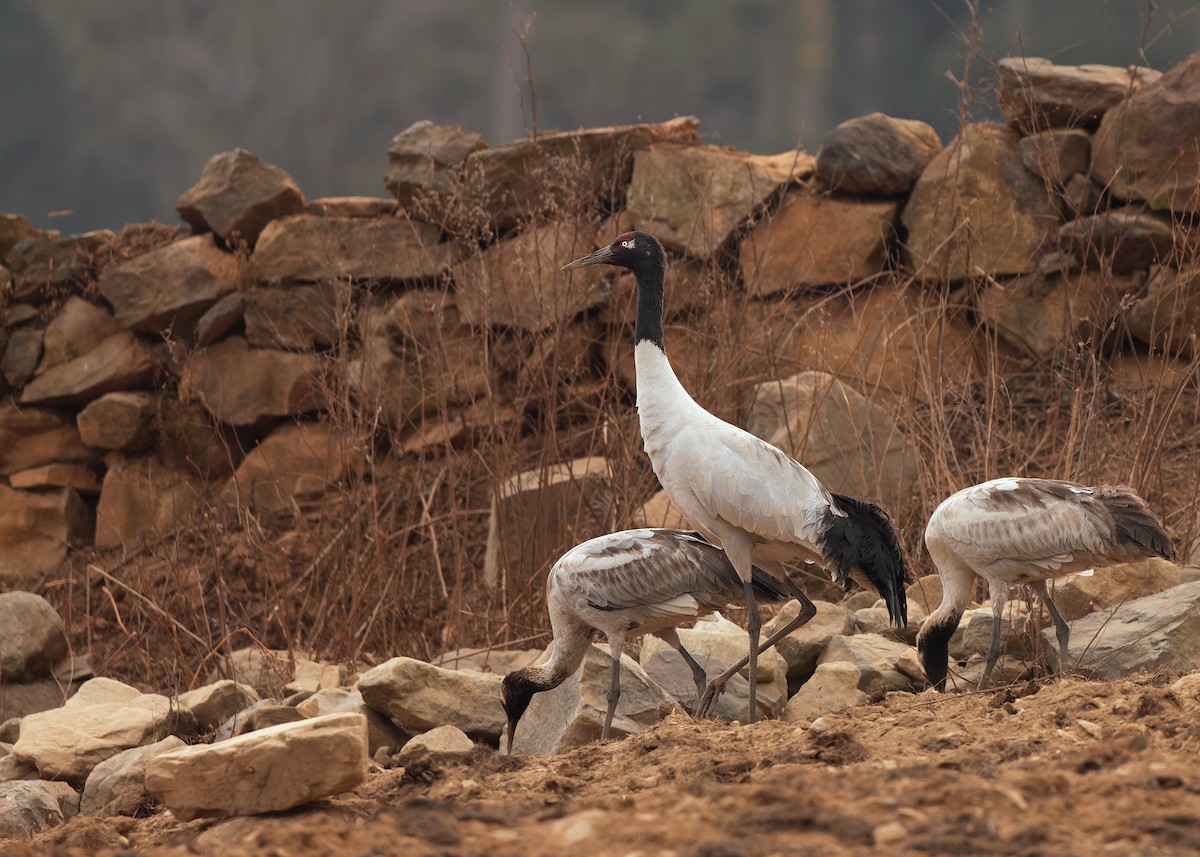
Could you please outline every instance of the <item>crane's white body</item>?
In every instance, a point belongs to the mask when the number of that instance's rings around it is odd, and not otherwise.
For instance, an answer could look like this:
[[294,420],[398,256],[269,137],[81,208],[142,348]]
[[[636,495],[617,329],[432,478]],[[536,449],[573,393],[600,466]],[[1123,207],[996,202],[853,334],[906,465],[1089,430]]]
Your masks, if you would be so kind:
[[970,599],[976,578],[987,580],[994,615],[993,638],[981,687],[985,687],[999,652],[1001,615],[1013,585],[1028,584],[1039,594],[1055,621],[1060,645],[1060,667],[1065,661],[1069,630],[1046,591],[1045,581],[1069,573],[1097,569],[1174,551],[1169,538],[1142,500],[1126,488],[1093,488],[1059,480],[1006,477],[964,488],[944,500],[932,514],[925,532],[926,545],[937,568],[943,588],[942,603],[926,620],[917,639],[920,650],[937,628],[944,637],[953,631]]

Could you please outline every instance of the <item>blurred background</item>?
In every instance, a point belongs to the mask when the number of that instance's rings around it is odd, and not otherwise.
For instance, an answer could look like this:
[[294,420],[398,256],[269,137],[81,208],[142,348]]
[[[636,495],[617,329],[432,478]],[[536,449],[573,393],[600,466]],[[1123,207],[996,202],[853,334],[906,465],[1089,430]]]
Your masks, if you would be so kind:
[[1012,54],[1049,57],[1060,63],[1146,64],[1162,70],[1200,48],[1200,0],[997,0],[973,4],[959,0],[694,0],[688,2],[520,0],[260,0],[237,2],[204,0],[0,0],[0,211],[23,211],[34,225],[76,232],[152,219],[176,224],[174,201],[197,180],[209,156],[240,145],[287,170],[310,198],[327,195],[379,195],[391,136],[423,118],[480,131],[494,146],[538,129],[564,129],[696,115],[708,141],[766,154],[799,146],[815,152],[825,132],[844,119],[878,110],[931,123],[946,142],[963,120],[996,116],[991,90],[994,59]]

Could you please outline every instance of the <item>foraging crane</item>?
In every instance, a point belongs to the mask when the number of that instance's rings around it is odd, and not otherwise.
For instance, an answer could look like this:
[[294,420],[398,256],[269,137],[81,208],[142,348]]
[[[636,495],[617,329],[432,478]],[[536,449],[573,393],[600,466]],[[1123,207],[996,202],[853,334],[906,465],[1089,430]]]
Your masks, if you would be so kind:
[[[607,534],[582,543],[567,551],[550,569],[547,580],[547,604],[553,636],[552,653],[546,664],[526,667],[508,674],[502,682],[502,702],[507,718],[507,745],[510,753],[515,730],[533,695],[559,686],[581,666],[594,629],[606,634],[612,655],[612,674],[601,738],[607,741],[620,693],[620,660],[626,639],[649,633],[662,639],[679,652],[692,671],[699,699],[706,686],[706,672],[680,642],[676,627],[709,614],[743,596],[742,583],[723,552],[695,533],[664,529],[639,529]],[[815,606],[790,581],[784,584],[756,568],[750,582],[758,598],[775,603],[794,596],[801,602],[800,614],[763,644],[763,650],[815,614]]]
[[[885,599],[892,620],[901,625],[907,622],[904,563],[896,535],[888,516],[876,505],[829,492],[808,470],[769,443],[712,415],[692,399],[675,375],[665,352],[662,321],[666,254],[658,240],[645,232],[628,232],[589,255],[566,264],[563,271],[599,263],[629,268],[637,280],[637,311],[635,327],[635,358],[637,405],[644,445],[661,485],[679,512],[709,540],[722,547],[742,582],[748,610],[749,656],[749,722],[754,723],[761,618],[750,581],[755,564],[782,580],[788,579],[782,562],[808,561],[830,569],[834,578],[848,588],[851,581],[872,584]],[[718,676],[704,694],[711,703],[723,682]]]
[[942,603],[923,623],[917,638],[918,653],[929,682],[939,691],[946,689],[948,643],[959,623],[977,576],[988,582],[993,611],[993,632],[979,689],[985,689],[1000,652],[1001,616],[1012,586],[1027,583],[1042,600],[1055,623],[1061,670],[1066,666],[1069,628],[1047,592],[1046,580],[1075,572],[1157,556],[1174,560],[1175,547],[1170,536],[1142,498],[1128,488],[1103,486],[1092,488],[1056,479],[1000,478],[960,490],[942,502],[932,514],[925,533],[926,544],[939,573],[943,589]]

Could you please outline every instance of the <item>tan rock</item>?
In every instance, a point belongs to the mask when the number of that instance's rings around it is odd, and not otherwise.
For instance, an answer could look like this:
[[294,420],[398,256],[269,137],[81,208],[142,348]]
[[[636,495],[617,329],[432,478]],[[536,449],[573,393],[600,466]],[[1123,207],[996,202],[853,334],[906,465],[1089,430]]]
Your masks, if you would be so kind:
[[941,579],[940,575],[935,573],[922,576],[906,587],[906,598],[910,606],[914,604],[919,605],[927,614],[931,613],[940,606],[943,595]]
[[226,720],[259,700],[259,695],[251,686],[231,680],[223,679],[178,695],[178,703],[192,712],[196,719],[198,727],[203,733],[214,729]]
[[9,479],[9,485],[16,489],[71,488],[82,494],[94,494],[100,491],[101,484],[94,470],[85,464],[56,462],[27,469],[13,474]]
[[1200,134],[1200,55],[1192,54],[1162,75],[1150,73],[1142,85],[1124,90],[1128,97],[1105,114],[1096,135],[1091,166],[1091,176],[1119,199],[1147,201],[1151,209],[1193,214],[1200,210],[1200,155],[1194,142]]
[[[786,664],[786,677],[789,684],[793,686],[808,680],[816,668],[819,659],[831,639],[836,636],[850,635],[853,631],[852,614],[845,606],[813,599],[818,611],[814,617],[779,641],[774,647]],[[799,611],[799,604],[795,601],[788,601],[774,618],[764,624],[761,635],[765,638],[795,619]]]
[[671,502],[665,491],[658,491],[642,506],[636,515],[634,525],[638,527],[656,527],[687,530],[694,528]]
[[47,370],[28,383],[21,394],[20,402],[30,404],[59,404],[78,405],[86,403],[106,393],[145,385],[150,381],[158,365],[155,355],[146,343],[129,331],[120,331],[103,340],[100,344],[83,355]]
[[998,61],[999,78],[997,92],[997,101],[1006,120],[1025,129],[1082,125],[1092,125],[1135,90],[1157,80],[1161,73],[1145,68],[1123,68],[1099,65],[1059,66],[1047,59],[1035,57],[1008,57]]
[[1139,340],[1162,349],[1171,354],[1193,357],[1200,353],[1200,267],[1190,267],[1177,271],[1166,266],[1153,269],[1147,282],[1145,294],[1124,312],[1124,320],[1131,333]]
[[199,182],[177,199],[176,208],[182,218],[198,231],[210,230],[226,241],[242,241],[253,246],[266,225],[275,219],[302,211],[305,206],[304,196],[292,178],[280,168],[267,163],[250,151],[239,149],[214,155],[205,166]]
[[182,821],[203,817],[222,817],[280,811],[356,788],[366,777],[368,759],[365,718],[356,714],[335,714],[260,730],[216,744],[191,746],[157,756],[146,765],[145,788]]
[[21,388],[32,377],[41,359],[45,330],[37,327],[27,327],[11,331],[3,348],[3,354],[0,358],[0,369],[9,385],[15,388]]
[[[984,655],[989,650],[994,630],[994,611],[988,603],[986,606],[965,610],[949,643],[949,654],[952,659],[962,661],[973,655]],[[1006,603],[1001,615],[1001,649],[1003,653],[1022,660],[1029,660],[1034,652],[1034,642],[1026,627],[1030,609],[1026,601],[1011,597]]]
[[433,664],[444,668],[494,674],[503,676],[513,671],[535,663],[542,653],[543,649],[488,649],[458,649],[443,653],[431,660]]
[[372,758],[382,748],[389,748],[393,751],[406,743],[411,736],[399,728],[385,715],[366,704],[360,691],[344,687],[323,687],[315,691],[311,696],[297,704],[296,710],[305,717],[315,717],[329,714],[351,712],[366,717],[368,729],[368,750]]
[[402,747],[396,757],[397,762],[402,765],[408,765],[416,761],[445,762],[461,761],[475,751],[476,745],[463,731],[452,725],[445,725],[414,736]]
[[135,451],[148,448],[151,443],[151,424],[158,411],[159,397],[154,393],[121,391],[106,394],[89,403],[78,415],[77,422],[81,438],[85,444],[96,448]]
[[916,651],[911,645],[875,634],[856,634],[849,636],[833,636],[818,660],[818,664],[844,662],[876,669],[896,671],[918,681],[924,682],[924,672],[918,661]]
[[443,669],[411,658],[395,657],[359,676],[358,688],[366,704],[388,716],[397,727],[411,735],[421,733],[442,725],[455,725],[472,738],[496,744],[506,722],[500,699],[501,676]]
[[909,502],[920,465],[916,446],[901,430],[889,413],[828,373],[808,372],[758,385],[746,429],[801,461],[830,490],[877,502],[889,509]]
[[193,352],[187,362],[181,384],[181,399],[201,402],[217,420],[235,426],[251,426],[274,418],[302,413],[314,409],[317,403],[315,386],[320,370],[319,359],[314,355],[289,353],[273,349],[252,348],[243,337],[234,336]]
[[292,511],[298,504],[318,498],[330,490],[338,487],[361,469],[364,452],[352,439],[329,425],[312,423],[287,423],[277,428],[247,455],[239,466],[225,492],[225,499],[243,504],[258,512]]
[[230,475],[242,458],[244,444],[238,439],[238,430],[217,423],[211,413],[199,401],[185,401],[169,396],[160,401],[155,422],[155,453],[165,466],[193,474],[207,481],[213,481]]
[[488,147],[482,135],[457,126],[436,124],[426,119],[413,124],[393,138],[388,149],[388,168],[384,177],[384,184],[395,196],[400,206],[427,215],[440,217],[462,174],[462,169],[468,155]]
[[197,321],[195,329],[195,343],[200,346],[209,345],[220,340],[242,323],[244,311],[247,302],[246,291],[236,291],[226,295],[213,304]]
[[907,193],[929,162],[943,147],[935,130],[924,122],[894,118],[879,112],[842,122],[825,137],[816,156],[815,176],[825,187],[845,193],[891,195]]
[[36,578],[56,571],[66,557],[68,548],[83,545],[92,534],[93,524],[91,512],[74,489],[66,488],[58,491],[29,493],[0,485],[0,580],[11,581]]
[[1055,186],[1062,186],[1074,175],[1087,172],[1090,164],[1091,135],[1081,129],[1061,129],[1055,128],[1025,136],[1020,140],[1019,145],[1022,162],[1029,171]]
[[121,324],[108,312],[76,296],[70,296],[46,328],[43,343],[43,353],[36,372],[40,374],[53,367],[69,362],[85,355],[98,346],[107,338],[121,331]]
[[398,207],[396,199],[364,196],[345,196],[341,197],[326,197],[309,200],[306,206],[306,213],[329,217],[344,217],[371,218],[395,215]]
[[141,536],[160,537],[174,530],[195,508],[202,493],[202,486],[193,475],[164,466],[154,457],[112,460],[104,479],[96,512],[95,545],[99,548],[116,547],[133,541]]
[[344,327],[344,316],[350,309],[350,285],[340,282],[329,282],[310,285],[259,288],[245,294],[243,310],[246,340],[253,346],[298,351],[311,351],[340,341]]
[[251,275],[262,281],[314,281],[335,280],[400,281],[432,278],[445,271],[462,258],[462,248],[453,242],[440,242],[441,230],[434,225],[400,217],[367,219],[342,217],[336,218],[303,214],[275,221],[264,229],[251,260]]
[[508,587],[523,587],[525,582],[538,575],[568,547],[610,530],[612,491],[607,460],[600,457],[587,457],[524,472],[501,482],[497,487],[493,497],[484,563],[483,579],[487,586],[494,587],[503,579]]
[[569,221],[529,228],[513,239],[501,242],[470,258],[454,268],[452,273],[456,286],[456,303],[465,322],[478,327],[501,326],[536,332],[570,320],[580,312],[602,304],[607,294],[602,267],[588,267],[566,275],[560,270],[564,264],[591,251],[591,231]]
[[1070,622],[1096,611],[1116,607],[1127,602],[1158,593],[1182,583],[1180,569],[1175,563],[1156,557],[1138,562],[1124,564],[1098,570],[1091,574],[1072,574],[1054,581],[1052,594],[1055,604],[1065,619]]
[[794,190],[786,194],[780,208],[759,222],[740,244],[739,254],[743,279],[750,294],[762,295],[785,291],[797,286],[855,283],[882,271],[898,208],[896,202],[864,202],[820,196],[806,190]]
[[757,156],[711,146],[689,146],[659,145],[637,152],[626,203],[631,215],[669,248],[702,259],[710,258],[730,237],[734,230],[782,186],[801,180],[813,171],[813,156],[798,151],[772,156]]
[[812,676],[789,700],[780,717],[786,722],[807,725],[823,714],[845,710],[868,702],[868,694],[860,688],[864,678],[864,670],[854,663],[842,662],[819,663]]
[[615,209],[628,185],[634,156],[652,145],[666,143],[694,145],[698,142],[698,120],[692,117],[681,117],[662,123],[592,128],[574,132],[539,133],[536,137],[501,146],[475,151],[467,156],[463,169],[465,188],[480,189],[471,198],[486,200],[483,222],[472,211],[455,210],[451,215],[455,220],[476,228],[505,228],[550,210],[576,210],[583,204],[590,211],[594,205]]
[[154,743],[125,750],[99,763],[88,776],[80,800],[80,812],[92,816],[133,816],[143,814],[150,807],[154,805],[154,801],[146,791],[144,783],[147,765],[153,757],[188,746],[179,737],[172,735]]
[[1000,276],[1029,272],[1035,269],[1037,254],[1059,217],[1055,202],[1042,180],[1030,173],[1022,166],[1017,131],[997,125],[971,124],[932,160],[915,186],[901,219],[908,232],[908,247],[912,265],[921,279],[948,282],[977,276],[979,272]]
[[98,230],[91,232],[62,238],[56,233],[39,233],[22,239],[8,252],[7,263],[14,281],[13,297],[19,300],[41,293],[45,290],[85,284],[91,275],[94,255],[113,240],[114,234],[109,230]]

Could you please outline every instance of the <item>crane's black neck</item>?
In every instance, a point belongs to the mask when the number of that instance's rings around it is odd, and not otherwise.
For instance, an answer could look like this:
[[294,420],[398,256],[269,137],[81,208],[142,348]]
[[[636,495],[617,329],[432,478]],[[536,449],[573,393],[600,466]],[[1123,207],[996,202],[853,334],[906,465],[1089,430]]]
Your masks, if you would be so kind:
[[663,335],[663,291],[665,276],[665,266],[655,260],[647,260],[646,264],[639,266],[634,271],[638,286],[637,313],[635,327],[635,345],[648,340],[665,353]]

